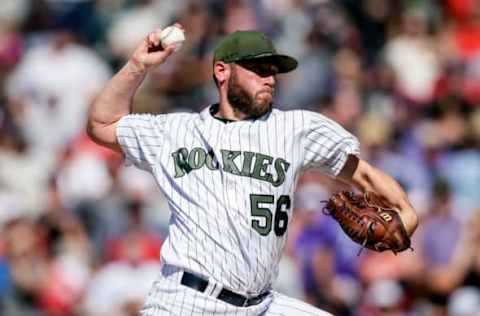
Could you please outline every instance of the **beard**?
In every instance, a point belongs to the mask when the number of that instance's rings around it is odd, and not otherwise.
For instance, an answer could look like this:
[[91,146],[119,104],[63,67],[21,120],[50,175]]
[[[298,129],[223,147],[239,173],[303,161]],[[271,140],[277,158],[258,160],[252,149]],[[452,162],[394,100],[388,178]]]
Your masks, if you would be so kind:
[[238,84],[237,76],[235,70],[232,75],[228,84],[227,93],[227,98],[232,107],[233,107],[234,111],[238,111],[246,115],[250,118],[257,118],[262,116],[268,112],[272,108],[273,102],[273,95],[266,90],[259,91],[253,96],[248,93],[245,89]]

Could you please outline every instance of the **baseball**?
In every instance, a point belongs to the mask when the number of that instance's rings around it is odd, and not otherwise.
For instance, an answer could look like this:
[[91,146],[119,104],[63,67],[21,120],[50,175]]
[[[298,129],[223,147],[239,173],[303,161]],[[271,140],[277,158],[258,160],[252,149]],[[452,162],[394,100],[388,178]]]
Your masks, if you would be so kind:
[[175,50],[173,51],[178,51],[181,47],[185,39],[184,31],[180,28],[176,26],[169,26],[167,27],[161,31],[160,35],[160,39],[162,47],[165,48],[169,45],[171,44],[175,44]]

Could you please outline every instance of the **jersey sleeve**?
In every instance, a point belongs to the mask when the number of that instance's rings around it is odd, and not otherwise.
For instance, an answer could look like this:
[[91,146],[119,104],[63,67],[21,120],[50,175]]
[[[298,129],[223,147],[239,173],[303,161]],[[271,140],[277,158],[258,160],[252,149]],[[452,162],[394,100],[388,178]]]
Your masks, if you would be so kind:
[[339,174],[347,160],[348,155],[352,154],[355,155],[360,155],[359,143],[356,137],[354,136],[337,123],[321,114],[308,111],[302,111],[307,123],[303,132],[303,145],[304,153],[303,168],[306,169],[314,168],[333,176],[337,176]]
[[158,153],[161,147],[165,137],[165,131],[166,115],[136,114],[132,114],[122,117],[118,123],[116,132],[118,141],[121,146],[128,164],[131,163],[141,169],[151,172],[156,162]]

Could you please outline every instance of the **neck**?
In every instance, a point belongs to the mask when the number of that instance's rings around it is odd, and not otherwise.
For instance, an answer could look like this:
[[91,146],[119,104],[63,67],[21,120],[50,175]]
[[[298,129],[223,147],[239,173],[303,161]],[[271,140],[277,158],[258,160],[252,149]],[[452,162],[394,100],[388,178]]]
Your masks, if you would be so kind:
[[227,98],[225,93],[220,95],[220,100],[218,112],[214,115],[217,117],[233,121],[238,121],[243,120],[248,118],[248,116],[244,113],[235,109],[230,103]]

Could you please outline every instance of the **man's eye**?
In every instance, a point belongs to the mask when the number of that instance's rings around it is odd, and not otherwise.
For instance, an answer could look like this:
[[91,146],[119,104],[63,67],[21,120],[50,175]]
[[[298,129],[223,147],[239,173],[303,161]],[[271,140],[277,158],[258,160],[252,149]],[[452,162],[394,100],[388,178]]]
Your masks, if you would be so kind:
[[273,69],[269,68],[260,68],[257,73],[261,76],[266,76],[275,75],[276,73]]
[[243,63],[242,66],[247,69],[253,72],[262,77],[266,77],[272,75],[276,75],[277,72],[275,67],[263,64],[255,64]]
[[264,69],[260,69],[256,72],[261,76],[265,76],[268,75],[268,70]]

